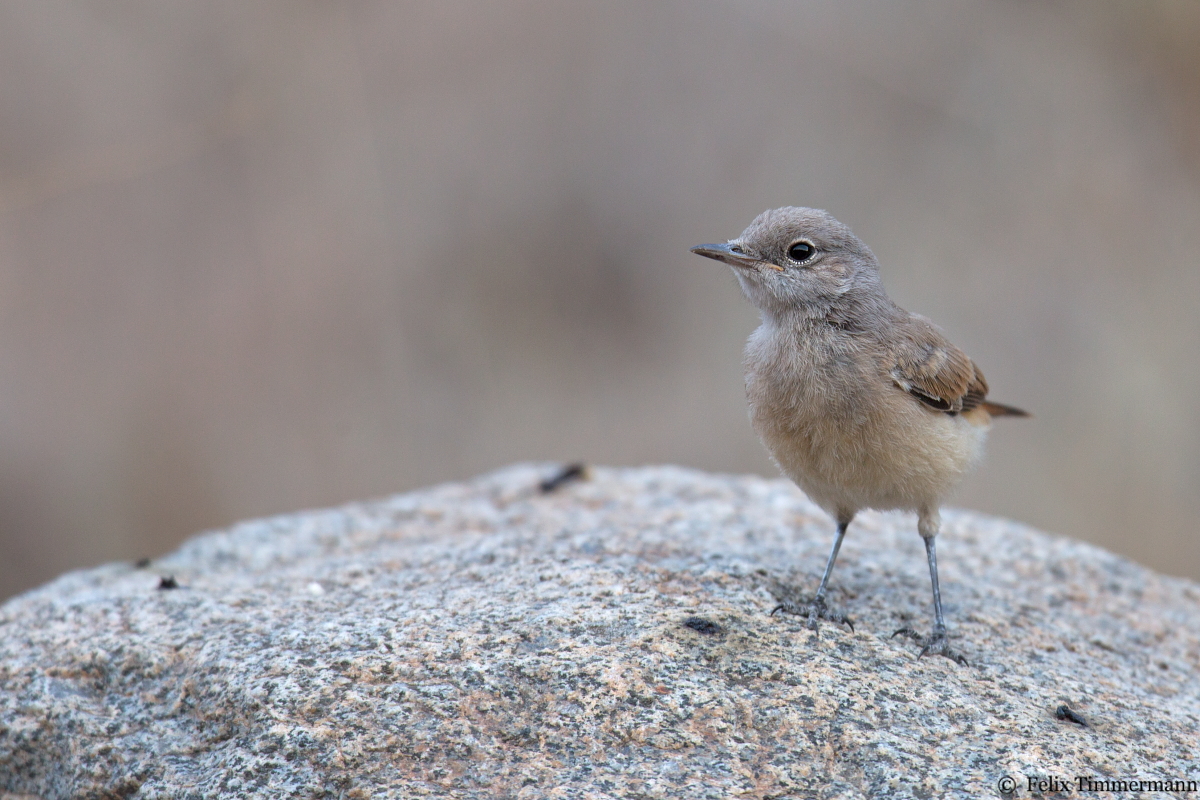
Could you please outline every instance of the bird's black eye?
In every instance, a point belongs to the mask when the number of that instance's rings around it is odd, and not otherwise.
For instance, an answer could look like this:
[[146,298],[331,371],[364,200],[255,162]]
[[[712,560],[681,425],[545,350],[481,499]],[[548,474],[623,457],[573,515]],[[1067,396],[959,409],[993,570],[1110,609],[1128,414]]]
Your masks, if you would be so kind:
[[816,248],[810,243],[802,240],[792,243],[787,252],[789,258],[798,263],[803,263],[811,259],[816,254]]

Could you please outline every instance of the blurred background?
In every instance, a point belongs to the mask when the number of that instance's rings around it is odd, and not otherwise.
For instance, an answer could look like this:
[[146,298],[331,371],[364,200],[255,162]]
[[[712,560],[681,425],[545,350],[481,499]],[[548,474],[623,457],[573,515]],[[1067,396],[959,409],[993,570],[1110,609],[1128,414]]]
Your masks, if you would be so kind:
[[1035,419],[996,424],[987,461],[953,501],[1101,544],[1168,573],[1200,578],[1200,177],[1200,4],[1193,0],[722,2],[365,2],[122,0],[2,0],[0,21],[0,598],[75,567],[166,553],[188,535],[242,518],[377,496],[471,475],[522,459],[573,459],[620,466],[672,462],[712,470],[777,475],[746,421],[739,357],[757,317],[724,267],[688,253],[689,245],[735,237],[760,210],[788,204],[827,207],[873,247],[896,302],[934,318],[986,371],[994,399],[1033,410]]

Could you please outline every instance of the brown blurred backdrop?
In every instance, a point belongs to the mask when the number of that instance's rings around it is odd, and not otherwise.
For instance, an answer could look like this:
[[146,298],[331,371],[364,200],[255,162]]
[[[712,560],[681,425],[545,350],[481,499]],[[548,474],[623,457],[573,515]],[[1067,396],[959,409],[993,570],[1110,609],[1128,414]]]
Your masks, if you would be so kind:
[[735,236],[760,210],[789,203],[828,208],[874,247],[896,301],[937,320],[986,370],[996,399],[1032,409],[1035,420],[998,423],[987,462],[954,501],[1096,542],[1170,573],[1200,577],[1200,422],[1194,412],[1200,376],[1200,2],[890,0],[886,2],[365,2],[121,0],[3,0],[0,16],[0,597],[21,591],[70,568],[166,552],[191,533],[246,517],[365,498],[475,474],[518,459],[580,459],[609,464],[673,463],[776,475],[745,418],[738,358],[757,318],[723,268],[686,252],[690,245]]

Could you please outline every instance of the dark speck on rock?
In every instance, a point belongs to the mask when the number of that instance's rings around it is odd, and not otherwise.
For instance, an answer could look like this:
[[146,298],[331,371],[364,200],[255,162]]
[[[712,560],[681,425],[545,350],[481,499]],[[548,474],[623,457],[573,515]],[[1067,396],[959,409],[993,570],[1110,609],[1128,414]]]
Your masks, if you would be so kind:
[[684,626],[706,636],[715,636],[723,633],[724,629],[717,623],[699,616],[690,616],[683,621]]
[[172,574],[167,576],[162,576],[157,588],[160,590],[169,590],[178,589],[179,585],[176,579]]
[[1058,706],[1055,712],[1055,718],[1061,721],[1068,721],[1084,727],[1088,727],[1086,720],[1066,704],[1063,704]]
[[568,483],[586,478],[587,470],[586,465],[582,463],[572,463],[562,468],[552,476],[543,480],[539,484],[540,491],[545,494],[553,493]]

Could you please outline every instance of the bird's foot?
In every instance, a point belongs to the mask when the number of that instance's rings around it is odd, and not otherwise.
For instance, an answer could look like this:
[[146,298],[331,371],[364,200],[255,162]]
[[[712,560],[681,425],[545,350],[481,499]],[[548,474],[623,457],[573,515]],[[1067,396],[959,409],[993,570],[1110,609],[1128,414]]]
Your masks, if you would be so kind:
[[948,634],[945,629],[935,630],[929,637],[923,637],[916,631],[908,626],[893,632],[892,637],[903,635],[916,641],[923,646],[917,656],[918,660],[927,655],[941,655],[963,666],[969,666],[967,659],[961,654],[950,647]]
[[854,627],[852,620],[846,615],[829,608],[826,604],[823,597],[817,597],[813,601],[803,604],[785,600],[778,605],[772,610],[771,615],[781,611],[788,614],[807,617],[808,627],[814,631],[819,631],[819,621],[823,619],[838,624],[846,624],[853,633]]

